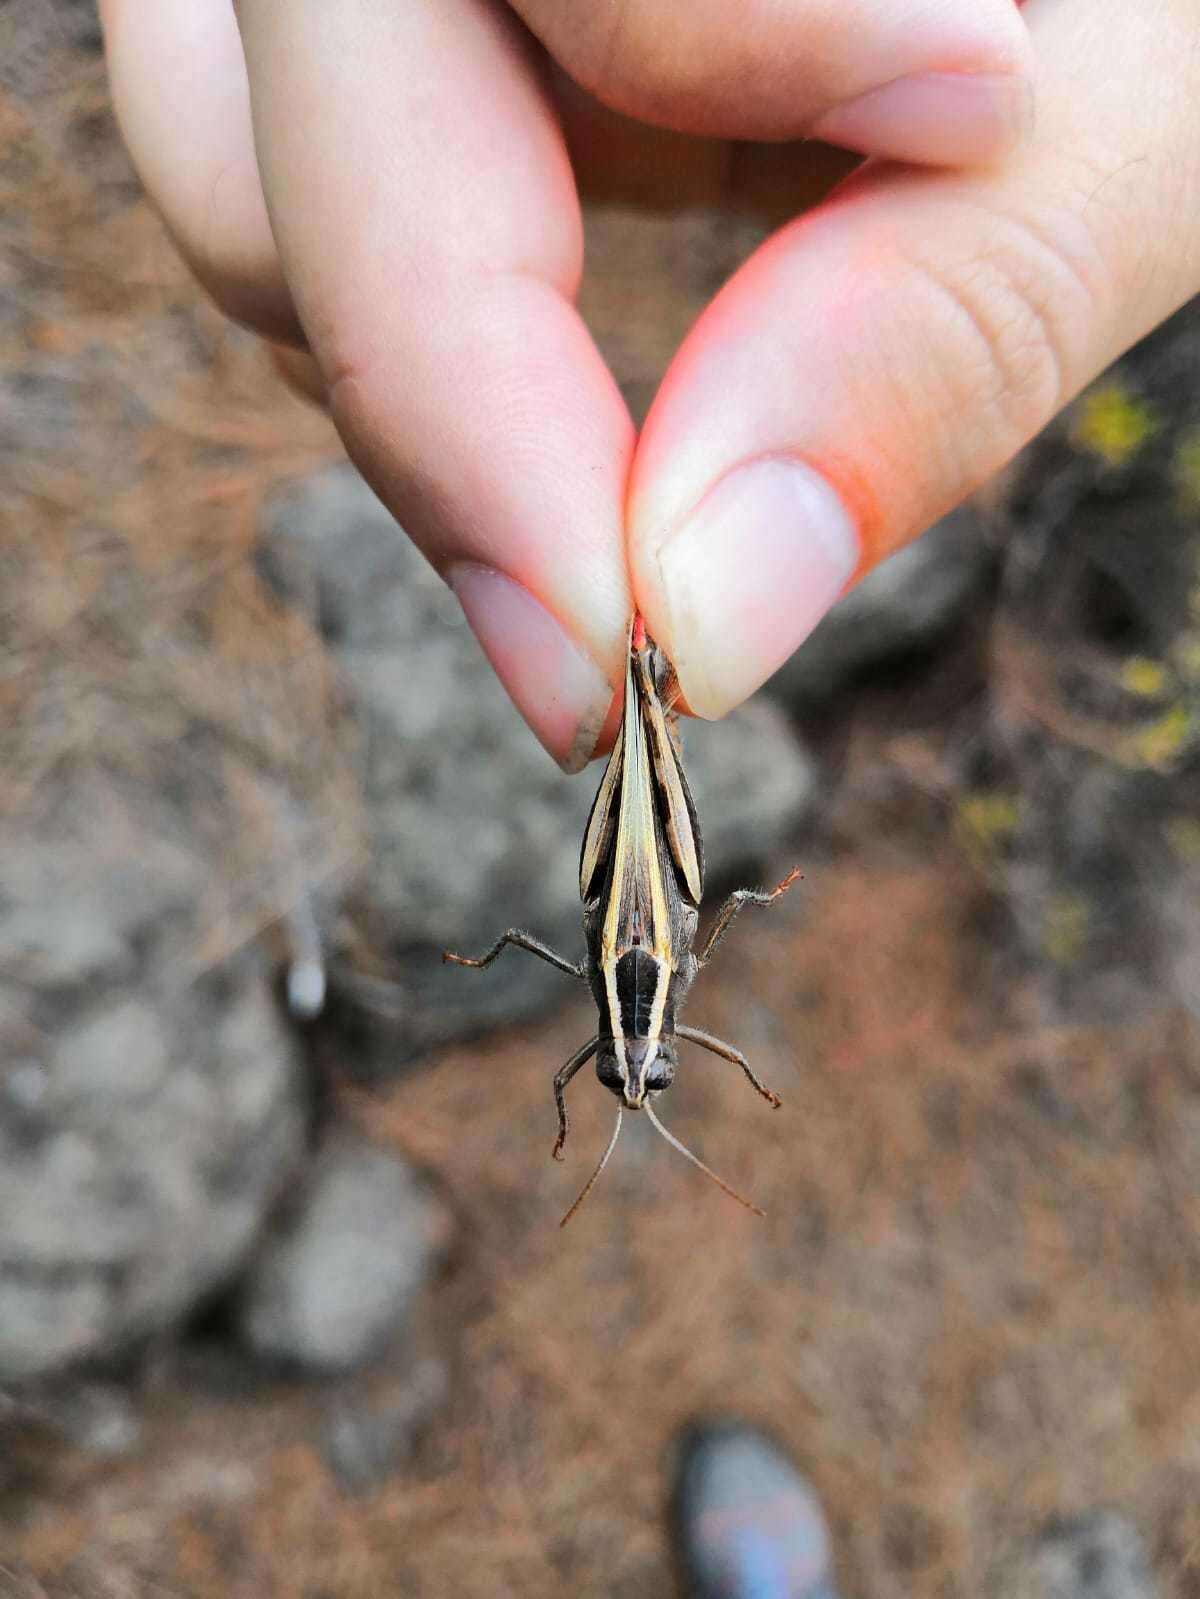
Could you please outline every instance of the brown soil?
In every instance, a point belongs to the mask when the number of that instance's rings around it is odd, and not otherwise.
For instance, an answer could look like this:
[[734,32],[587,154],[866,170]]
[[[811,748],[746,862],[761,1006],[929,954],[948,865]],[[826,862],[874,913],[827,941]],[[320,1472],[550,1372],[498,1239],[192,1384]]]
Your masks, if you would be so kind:
[[663,1526],[664,1454],[677,1424],[700,1409],[732,1409],[773,1423],[810,1471],[830,1511],[848,1594],[976,1595],[1006,1542],[1049,1513],[1110,1501],[1128,1508],[1150,1535],[1168,1594],[1200,1594],[1200,1466],[1195,1453],[1200,1286],[1194,1150],[1200,1053],[1182,1031],[1164,1023],[1120,1039],[1037,1028],[991,975],[979,885],[950,848],[907,836],[812,872],[801,893],[731,939],[698,991],[693,1018],[744,1045],[787,1103],[773,1115],[732,1068],[698,1054],[667,1101],[672,1127],[769,1210],[765,1222],[744,1213],[636,1125],[586,1207],[565,1233],[556,1223],[608,1131],[612,1101],[581,1077],[566,1167],[551,1164],[550,1074],[590,1022],[582,1006],[545,1028],[449,1052],[382,1100],[355,1102],[353,1113],[438,1174],[462,1220],[460,1257],[437,1292],[437,1327],[456,1368],[455,1398],[409,1468],[366,1500],[341,1498],[313,1445],[314,1397],[285,1388],[234,1404],[169,1389],[154,1403],[146,1447],[125,1464],[96,1466],[62,1454],[44,1458],[5,1548],[56,1591],[197,1595],[197,1599],[435,1594],[662,1593],[668,1570]]

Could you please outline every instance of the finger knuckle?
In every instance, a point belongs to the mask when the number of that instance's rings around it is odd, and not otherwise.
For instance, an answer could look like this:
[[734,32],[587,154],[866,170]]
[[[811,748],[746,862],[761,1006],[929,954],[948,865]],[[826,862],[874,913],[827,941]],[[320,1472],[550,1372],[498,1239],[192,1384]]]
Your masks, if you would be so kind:
[[[953,349],[953,359],[943,364],[946,411],[953,418],[969,417],[990,435],[986,456],[1006,458],[1043,427],[1083,381],[1102,291],[1102,278],[1092,251],[1081,237],[1067,244],[1062,229],[1030,218],[991,215],[983,229],[969,227],[970,249],[957,252],[938,246],[915,253],[912,264]],[[975,459],[982,454],[974,437],[969,446]]]
[[590,0],[523,0],[519,7],[532,15],[538,31],[567,70],[597,100],[623,113],[661,122],[705,120],[713,99],[722,97],[744,72],[745,39],[724,29],[716,40],[703,8],[696,14],[659,4],[618,3],[599,7]]
[[173,237],[189,268],[219,310],[231,320],[267,336],[295,342],[299,336],[299,328],[269,232],[255,226],[228,165],[215,170],[202,203],[180,207],[180,215],[165,217]]

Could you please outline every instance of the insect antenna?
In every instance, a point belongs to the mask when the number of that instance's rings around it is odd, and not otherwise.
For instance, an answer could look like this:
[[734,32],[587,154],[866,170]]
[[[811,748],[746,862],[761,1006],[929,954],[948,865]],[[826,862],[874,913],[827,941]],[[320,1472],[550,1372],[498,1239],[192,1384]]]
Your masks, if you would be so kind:
[[579,1209],[604,1169],[616,1145],[622,1122],[622,1106],[618,1102],[616,1121],[612,1135],[603,1155],[589,1179],[567,1212],[560,1221],[560,1228],[565,1227]]
[[693,1164],[729,1196],[756,1215],[764,1217],[765,1213],[762,1209],[738,1193],[712,1170],[661,1123],[655,1114],[647,1097],[642,1106],[654,1126],[667,1142]]

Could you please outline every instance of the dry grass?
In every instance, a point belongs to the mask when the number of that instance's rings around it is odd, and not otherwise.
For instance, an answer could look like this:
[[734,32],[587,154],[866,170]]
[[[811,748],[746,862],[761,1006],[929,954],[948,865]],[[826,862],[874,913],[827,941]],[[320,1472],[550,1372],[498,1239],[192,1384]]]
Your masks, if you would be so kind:
[[676,1426],[692,1412],[717,1406],[772,1420],[810,1469],[831,1511],[848,1594],[976,1595],[1005,1542],[1049,1512],[1108,1502],[1124,1505],[1150,1534],[1168,1595],[1200,1593],[1200,1390],[1193,1353],[1200,1334],[1200,1258],[1195,1176],[1200,1058],[1194,1040],[1167,1022],[1120,1039],[1033,1030],[990,978],[976,882],[950,853],[924,859],[895,840],[809,878],[804,901],[738,931],[698,993],[694,1017],[744,1044],[787,1103],[773,1116],[731,1069],[697,1055],[669,1100],[672,1126],[769,1209],[765,1223],[742,1213],[637,1126],[585,1210],[564,1234],[556,1222],[608,1128],[611,1102],[581,1077],[567,1169],[552,1165],[549,1075],[589,1021],[582,1010],[540,1030],[449,1053],[383,1100],[353,1101],[354,1114],[437,1173],[462,1221],[461,1258],[437,1294],[436,1321],[456,1366],[455,1400],[410,1468],[369,1499],[344,1501],[312,1446],[313,1399],[284,1392],[235,1406],[168,1394],[141,1457],[113,1469],[58,1462],[7,1547],[51,1585],[73,1571],[127,1572],[135,1593],[361,1599],[381,1593],[661,1593],[668,1578],[662,1521],[664,1451]]
[[[257,341],[231,327],[203,303],[143,200],[115,137],[99,60],[55,50],[54,8],[41,0],[20,20],[6,13],[3,42],[20,75],[0,98],[0,615],[0,816],[24,826],[49,815],[61,796],[95,782],[115,787],[134,812],[154,794],[178,797],[169,825],[216,859],[213,900],[203,915],[197,959],[212,960],[287,909],[315,874],[346,872],[359,846],[351,763],[333,712],[334,687],[327,658],[302,619],[283,613],[263,591],[251,565],[259,504],[271,486],[338,452],[327,420],[283,391]],[[39,4],[47,38],[36,39]]]

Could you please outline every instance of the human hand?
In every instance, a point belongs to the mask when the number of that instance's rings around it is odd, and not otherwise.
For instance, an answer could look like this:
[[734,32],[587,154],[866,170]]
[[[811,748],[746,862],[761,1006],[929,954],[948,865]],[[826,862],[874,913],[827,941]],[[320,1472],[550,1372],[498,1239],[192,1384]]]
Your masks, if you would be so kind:
[[[185,256],[226,311],[269,336],[305,348],[351,456],[453,589],[507,689],[549,750],[569,768],[588,759],[608,712],[634,604],[674,662],[690,709],[718,717],[751,692],[795,649],[845,587],[989,478],[1084,384],[1200,287],[1199,0],[1029,0],[1023,20],[1010,0],[694,0],[630,0],[615,10],[580,0],[338,0],[240,0],[240,37],[229,0],[101,0],[115,101],[135,162]],[[717,295],[672,362],[640,436],[573,305],[583,248],[572,154],[585,165],[597,123],[589,94],[635,120],[720,141],[820,137],[910,164],[871,161],[823,205],[774,234]],[[612,161],[638,164],[638,139],[622,137]],[[787,151],[777,179],[808,155],[802,144]]]

